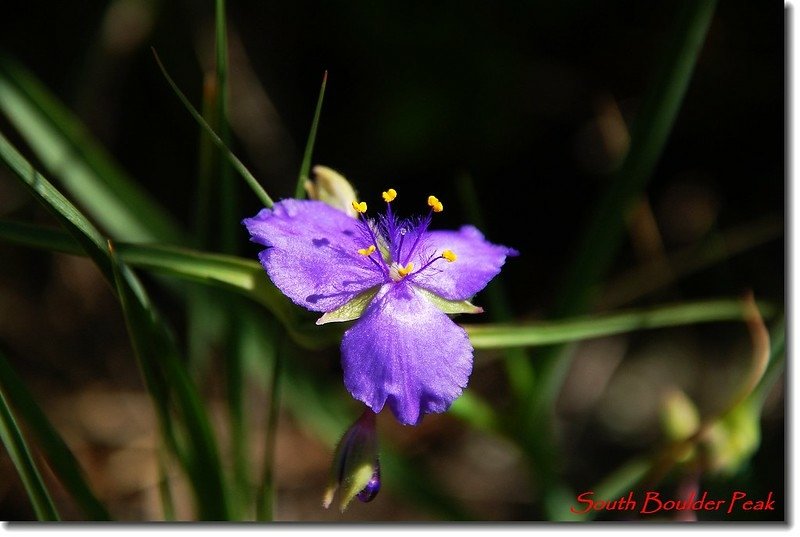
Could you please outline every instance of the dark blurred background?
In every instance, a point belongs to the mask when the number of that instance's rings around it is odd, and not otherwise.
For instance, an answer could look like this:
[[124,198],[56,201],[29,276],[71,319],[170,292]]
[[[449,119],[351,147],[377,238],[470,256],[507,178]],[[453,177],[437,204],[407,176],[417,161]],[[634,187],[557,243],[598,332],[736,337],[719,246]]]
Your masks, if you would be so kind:
[[[582,231],[627,143],[626,130],[652,80],[680,1],[446,2],[284,1],[228,1],[231,54],[231,114],[235,149],[274,198],[291,196],[324,71],[329,78],[313,160],[346,174],[366,200],[375,202],[381,189],[396,187],[400,212],[421,211],[426,195],[434,192],[446,206],[436,225],[453,228],[472,218],[458,195],[465,180],[475,185],[488,239],[518,248],[522,255],[506,265],[502,277],[517,319],[545,318]],[[598,309],[713,297],[735,297],[750,288],[757,298],[784,307],[784,248],[781,231],[784,214],[784,10],[781,2],[720,1],[677,121],[611,275]],[[197,168],[198,129],[160,74],[149,47],[155,48],[173,77],[194,103],[200,104],[204,73],[213,71],[213,2],[139,0],[59,2],[5,0],[0,21],[0,51],[22,62],[74,111],[120,163],[187,226],[191,224]],[[749,338],[741,326],[717,325],[602,339],[584,347],[560,403],[572,482],[580,491],[658,439],[655,401],[646,399],[667,376],[697,400],[728,392],[749,351]],[[54,414],[95,396],[144,408],[118,308],[96,273],[83,261],[0,244],[0,340],[37,393],[50,394]],[[772,238],[650,294],[614,295],[628,273],[658,257],[691,247],[712,236],[772,225]],[[402,442],[420,441],[455,488],[471,479],[460,474],[476,460],[475,446],[496,441],[465,432],[449,417],[434,417],[420,430],[386,428]],[[64,428],[91,448],[105,492],[117,498],[123,518],[159,516],[139,503],[145,486],[135,479],[121,492],[107,482],[133,462],[109,464],[118,453],[115,437],[91,438],[90,427],[65,420]],[[753,490],[783,490],[783,398],[778,392],[765,417],[763,447],[737,483]],[[337,519],[338,515],[315,511],[327,450],[287,425],[286,435],[296,434],[321,463],[287,472],[284,486],[284,518]],[[485,470],[487,497],[470,499],[487,518],[526,519],[528,494],[511,466]],[[40,218],[41,210],[0,169],[0,215],[10,218]],[[0,479],[0,512],[5,520],[29,516],[19,487],[10,477]],[[356,507],[353,518],[426,518],[380,498],[373,505]],[[502,377],[489,365],[476,369],[472,386],[491,394]],[[640,415],[614,414],[622,397],[642,398]],[[258,211],[257,201],[242,184],[242,217]],[[497,459],[517,461],[514,448],[500,444]],[[580,376],[579,364],[593,364],[607,374]],[[254,257],[243,231],[239,253]],[[457,430],[455,446],[442,441],[442,433]],[[1,459],[0,476],[13,476],[7,458]],[[3,133],[14,132],[0,117]]]

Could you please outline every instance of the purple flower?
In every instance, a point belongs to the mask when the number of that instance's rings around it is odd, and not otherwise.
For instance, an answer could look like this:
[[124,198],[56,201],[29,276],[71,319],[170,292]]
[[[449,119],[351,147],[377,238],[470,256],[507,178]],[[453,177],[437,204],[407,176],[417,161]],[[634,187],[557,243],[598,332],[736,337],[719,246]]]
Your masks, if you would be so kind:
[[507,256],[518,255],[514,249],[489,243],[477,229],[467,225],[456,231],[428,231],[433,213],[443,211],[443,205],[434,195],[427,198],[430,209],[426,217],[406,220],[396,218],[390,205],[397,193],[392,188],[382,194],[388,209],[375,219],[366,218],[367,203],[353,201],[352,206],[360,216],[356,219],[320,201],[287,199],[243,221],[253,241],[268,247],[258,255],[273,283],[296,304],[325,314],[316,323],[357,320],[344,334],[341,346],[345,386],[353,396],[377,413],[387,404],[402,424],[418,424],[425,413],[443,412],[459,397],[471,374],[473,350],[466,332],[449,318],[448,314],[482,312],[468,301],[498,273]]

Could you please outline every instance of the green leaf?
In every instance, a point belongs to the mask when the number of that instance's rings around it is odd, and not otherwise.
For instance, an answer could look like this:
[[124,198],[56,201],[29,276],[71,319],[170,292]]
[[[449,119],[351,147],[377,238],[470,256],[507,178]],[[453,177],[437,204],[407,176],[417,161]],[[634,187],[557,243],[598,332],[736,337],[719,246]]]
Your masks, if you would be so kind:
[[[509,386],[517,403],[514,408],[524,409],[526,405],[523,401],[531,397],[535,379],[534,367],[526,350],[521,348],[507,348],[504,352],[504,365]],[[479,195],[471,175],[463,172],[456,183],[458,190],[460,204],[464,209],[469,221],[488,235],[488,228],[485,221]],[[494,322],[509,322],[513,320],[514,315],[508,300],[508,295],[504,287],[502,277],[495,277],[480,294],[487,303],[489,318]]]
[[[113,246],[109,242],[109,250],[116,285],[132,344],[146,379],[157,399],[165,439],[179,458],[190,480],[200,516],[204,520],[227,520],[229,511],[227,492],[224,486],[221,463],[208,417],[205,412],[198,392],[183,364],[172,336],[154,309],[141,284],[127,267],[116,255]],[[170,417],[169,410],[175,408],[177,418]],[[185,437],[176,437],[175,432],[185,433]]]
[[[549,345],[607,336],[620,333],[640,330],[723,321],[742,321],[746,319],[746,309],[740,300],[711,300],[667,305],[618,313],[588,316],[549,322],[517,324],[464,325],[475,349]],[[768,317],[774,314],[774,307],[767,304],[759,304],[762,315]]]
[[[183,367],[173,340],[164,323],[159,318],[139,282],[128,268],[105,250],[103,237],[81,212],[27,162],[0,133],[0,157],[23,183],[45,207],[51,211],[77,242],[82,250],[93,259],[102,272],[117,290],[129,325],[131,337],[145,382],[154,400],[165,440],[175,453],[187,472],[197,497],[200,514],[203,518],[220,520],[226,518],[227,512],[226,496],[219,473],[221,469],[216,454],[216,447],[197,395]],[[184,425],[188,437],[186,447],[181,446],[176,435],[176,426]],[[169,412],[174,403],[180,411],[179,419],[173,421]]]
[[4,161],[21,182],[56,218],[63,225],[78,244],[79,248],[92,259],[109,279],[112,273],[108,259],[102,248],[105,241],[103,237],[85,216],[46,179],[33,168],[30,164],[8,141],[0,132],[0,160]]
[[327,80],[327,70],[324,74],[312,123],[304,153],[295,190],[295,198],[300,199],[305,198],[305,184],[309,179],[313,150],[318,127]]
[[[597,204],[586,231],[577,246],[575,257],[567,269],[553,314],[557,318],[583,313],[591,300],[594,287],[604,278],[617,253],[622,240],[626,216],[648,182],[662,153],[681,105],[708,30],[716,5],[716,0],[686,0],[678,8],[678,15],[661,49],[663,56],[656,63],[659,69],[647,91],[631,127],[629,147],[620,167],[611,179],[609,187]],[[526,436],[534,472],[543,483],[557,483],[560,470],[555,462],[558,451],[554,437],[552,410],[570,366],[572,355],[571,349],[561,347],[545,352],[536,362],[536,386],[530,386],[530,393],[534,394],[525,413],[529,418],[520,432]],[[545,499],[545,505],[553,504]]]
[[[116,244],[117,251],[125,263],[160,274],[171,276],[237,292],[264,306],[286,326],[295,342],[307,348],[318,349],[335,344],[341,336],[342,329],[336,325],[315,326],[312,315],[298,308],[273,285],[258,262],[234,256],[206,253],[186,248],[160,245],[128,244]],[[62,232],[16,222],[0,221],[0,237],[30,246],[79,255],[86,255],[80,245]]]
[[21,420],[35,437],[38,445],[46,457],[48,464],[72,498],[83,511],[88,520],[101,521],[111,520],[106,508],[96,497],[87,483],[81,466],[60,435],[51,424],[22,381],[16,374],[4,356],[0,353],[0,389],[8,400],[9,405],[17,409]]
[[211,139],[220,150],[233,168],[245,181],[265,207],[272,207],[274,202],[257,180],[244,165],[231,151],[222,140],[214,131],[192,105],[188,99],[169,75],[154,49],[152,50],[156,61],[163,75],[174,92],[178,97],[184,106],[200,126],[204,129]]
[[27,71],[6,56],[0,59],[0,108],[51,174],[60,178],[65,188],[95,219],[102,227],[118,238],[124,240],[178,242],[182,241],[182,232],[176,221],[144,190],[122,170],[75,117]]
[[59,517],[51,498],[30,453],[24,437],[16,422],[3,390],[0,388],[0,437],[22,481],[24,487],[32,504],[38,520],[43,521],[58,521]]

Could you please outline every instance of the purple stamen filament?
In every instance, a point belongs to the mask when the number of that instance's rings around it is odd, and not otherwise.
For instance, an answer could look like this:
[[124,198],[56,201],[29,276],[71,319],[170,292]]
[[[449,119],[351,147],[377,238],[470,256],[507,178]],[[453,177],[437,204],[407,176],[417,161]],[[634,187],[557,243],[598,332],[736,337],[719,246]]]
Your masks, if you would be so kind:
[[410,261],[421,239],[431,222],[433,213],[443,211],[443,206],[435,196],[429,196],[428,203],[430,210],[428,214],[416,227],[416,236],[402,263],[399,262],[406,233],[406,227],[399,228],[399,239],[395,246],[395,241],[398,231],[391,207],[391,202],[395,199],[397,194],[393,188],[382,193],[383,198],[387,205],[387,212],[384,221],[384,232],[379,231],[388,244],[389,252],[389,261],[380,254],[380,264],[372,255],[375,250],[379,250],[377,236],[365,214],[367,208],[365,202],[352,201],[353,206],[359,216],[360,222],[367,228],[372,244],[367,248],[359,250],[360,254],[367,256],[373,264],[381,270],[387,280],[398,281],[412,274],[419,274],[440,258],[451,262],[455,260],[455,254],[446,250],[441,254],[432,258],[421,267],[416,270]]

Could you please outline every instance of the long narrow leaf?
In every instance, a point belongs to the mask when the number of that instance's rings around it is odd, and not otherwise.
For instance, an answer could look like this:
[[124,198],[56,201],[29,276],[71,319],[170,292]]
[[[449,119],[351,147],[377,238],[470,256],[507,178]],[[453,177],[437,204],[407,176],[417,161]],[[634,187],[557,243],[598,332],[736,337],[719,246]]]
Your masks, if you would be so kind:
[[[210,429],[200,407],[197,397],[176,355],[177,351],[164,323],[159,320],[141,285],[129,269],[111,257],[103,245],[103,237],[83,214],[24,159],[4,137],[0,134],[0,160],[4,161],[21,181],[47,209],[51,211],[74,238],[84,252],[92,258],[112,285],[117,289],[132,330],[130,334],[135,347],[138,351],[139,363],[147,386],[155,402],[165,439],[178,455],[193,482],[201,514],[204,518],[220,520],[227,517],[227,505],[221,478],[218,474],[220,467],[214,442],[208,433]],[[175,429],[168,410],[173,402],[178,405],[190,441],[186,451],[181,451],[175,436]]]
[[77,242],[79,246],[93,260],[110,280],[112,272],[108,260],[102,249],[104,238],[85,216],[68,200],[45,178],[34,169],[30,164],[11,144],[0,132],[0,160],[4,161],[17,177],[34,195],[59,221]]
[[[746,313],[742,302],[737,300],[717,300],[711,301],[688,302],[674,305],[660,306],[656,308],[635,310],[627,312],[574,318],[562,321],[523,324],[495,324],[464,326],[475,348],[497,348],[527,346],[538,346],[569,342],[639,330],[722,321],[737,321],[746,319]],[[761,307],[766,318],[774,313],[773,307],[763,303]]]
[[4,390],[0,389],[0,437],[21,479],[38,519],[42,521],[58,521],[59,517],[49,493],[33,460],[24,437],[16,423],[12,411],[4,394]]
[[228,500],[222,475],[222,468],[209,420],[202,405],[199,395],[180,359],[174,341],[153,309],[144,289],[129,269],[116,255],[113,247],[109,246],[115,280],[132,343],[140,362],[152,371],[162,376],[169,384],[169,398],[186,430],[185,446],[181,451],[185,468],[191,482],[200,517],[205,520],[227,520],[229,511]]
[[322,106],[325,91],[327,82],[327,71],[325,71],[322,82],[315,111],[300,168],[298,179],[295,190],[295,198],[302,199],[305,197],[305,183],[309,178],[313,152]]
[[160,60],[154,49],[153,52],[154,56],[163,75],[174,92],[199,125],[206,131],[212,140],[222,152],[233,168],[241,176],[256,195],[265,207],[272,207],[274,202],[257,180],[237,157],[231,151],[197,111],[170,76]]
[[[652,175],[670,133],[690,80],[716,5],[716,0],[686,0],[680,7],[681,11],[663,48],[664,54],[653,82],[632,125],[630,146],[622,164],[596,208],[590,223],[578,246],[575,258],[567,269],[560,295],[554,309],[554,316],[558,318],[582,313],[590,301],[592,288],[603,278],[616,255],[621,242],[625,216]],[[552,418],[554,403],[569,369],[573,352],[568,348],[557,348],[547,352],[537,360],[537,386],[529,387],[533,394],[526,413],[530,417],[520,432],[528,449],[533,471],[541,483],[555,484],[544,491],[559,490],[558,448],[555,441]],[[544,499],[545,506],[555,505],[555,501]]]
[[[236,296],[218,305],[224,317],[224,328],[223,351],[226,358],[223,362],[226,388],[226,399],[230,429],[229,440],[233,471],[232,487],[233,499],[230,503],[232,516],[236,519],[241,518],[250,493],[251,478],[247,453],[248,433],[245,424],[245,409],[244,400],[246,380],[244,376],[241,337],[241,321]],[[220,240],[221,251],[230,254],[236,254],[241,228],[239,222],[241,218],[238,206],[238,183],[232,175],[229,161],[224,158],[218,158],[218,175],[219,197],[215,206],[219,219],[218,229]],[[215,0],[215,11],[216,103],[214,115],[221,140],[226,147],[231,146],[230,126],[228,122],[228,43],[226,5],[225,0]]]
[[97,498],[88,485],[81,466],[60,435],[53,426],[4,356],[0,353],[0,386],[10,405],[17,409],[17,414],[34,436],[50,467],[73,499],[82,509],[88,520],[101,521],[111,520],[106,508]]
[[182,231],[177,223],[150,195],[128,176],[91,135],[77,118],[28,72],[9,58],[3,56],[0,60],[0,109],[8,117],[51,175],[60,179],[66,191],[84,207],[102,227],[120,240],[178,242],[182,241]]
[[[535,375],[529,354],[523,348],[508,348],[505,352],[504,364],[509,385],[515,398],[520,400],[530,396],[530,389],[534,383]],[[478,193],[471,175],[464,173],[457,182],[459,200],[464,208],[470,222],[486,233],[487,227],[484,218]],[[486,299],[492,322],[509,322],[514,318],[501,277],[491,281],[483,292]]]

